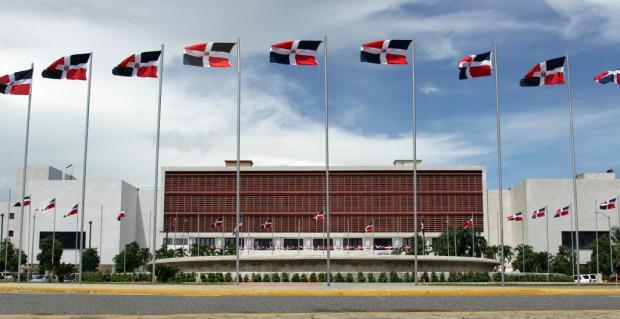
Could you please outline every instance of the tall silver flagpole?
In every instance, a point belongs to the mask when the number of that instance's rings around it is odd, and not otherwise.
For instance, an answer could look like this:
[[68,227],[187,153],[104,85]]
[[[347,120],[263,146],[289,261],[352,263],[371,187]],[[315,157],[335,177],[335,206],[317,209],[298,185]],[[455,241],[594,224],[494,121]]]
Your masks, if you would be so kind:
[[29,272],[30,276],[26,277],[29,278],[32,274],[33,263],[34,257],[34,245],[35,233],[36,219],[36,215],[39,210],[40,209],[35,209],[35,212],[33,216],[32,229],[32,239],[30,245],[30,263]]
[[[572,90],[570,76],[569,55],[570,54],[566,53],[566,63],[567,83],[569,106],[569,123],[570,133],[571,155],[572,168],[573,182],[573,192],[575,223],[575,238],[576,260],[577,278],[580,278],[580,269],[579,246],[579,229],[578,214],[577,183],[576,160],[574,134],[574,120],[572,100]],[[580,280],[577,280],[577,285],[580,286]]]
[[[152,265],[152,283],[155,284],[157,280],[156,275],[156,246],[157,226],[158,204],[158,192],[159,170],[159,156],[161,117],[161,110],[162,90],[164,71],[164,44],[161,44],[161,49],[159,70],[158,101],[156,132],[155,162],[154,165],[154,198],[153,205],[152,228],[153,226],[152,235],[152,243],[151,252],[153,260]],[[176,230],[176,224],[175,226],[175,232]]]
[[99,249],[98,253],[99,253],[100,260],[104,260],[102,258],[102,251],[103,253],[102,245],[103,227],[103,205],[101,205],[100,208],[100,228]]
[[7,215],[8,213],[7,220],[7,235],[6,240],[4,243],[5,245],[5,249],[4,270],[5,274],[7,272],[8,252],[8,243],[10,239],[8,235],[11,210],[11,189],[9,189],[9,193],[7,205]]
[[236,284],[239,285],[240,281],[240,258],[239,243],[240,229],[239,225],[240,219],[240,136],[241,114],[240,116],[241,108],[241,81],[240,58],[240,38],[237,36],[237,128],[236,167],[236,224],[234,229],[236,229],[235,236],[236,258],[235,262],[236,276]]
[[85,192],[87,165],[88,139],[89,122],[90,102],[91,91],[92,73],[93,52],[90,52],[88,72],[88,77],[87,92],[85,128],[84,139],[84,143],[82,175],[81,201],[79,207],[80,214],[76,217],[81,220],[79,238],[79,282],[82,283],[83,265],[82,259],[84,244],[84,233],[85,207]]
[[550,216],[548,214],[548,206],[545,206],[545,210],[546,228],[546,240],[547,260],[547,273],[549,276],[550,272],[550,261],[549,242],[549,218]]
[[327,61],[327,37],[324,36],[323,48],[324,50],[323,60],[324,66],[323,65],[324,75],[324,99],[325,133],[325,168],[326,176],[325,181],[326,185],[326,200],[325,204],[326,212],[326,227],[327,247],[326,254],[327,252],[326,267],[326,283],[329,288],[331,284],[331,267],[330,252],[331,248],[330,241],[331,216],[330,209],[330,187],[329,164],[329,117],[328,94],[328,79],[327,72],[328,68]]
[[[28,157],[29,135],[30,126],[31,104],[32,93],[33,85],[33,80],[34,76],[31,76],[31,84],[28,97],[26,128],[24,156],[22,179],[21,201],[22,205],[20,207],[20,229],[19,236],[18,259],[18,264],[17,281],[20,282],[21,278],[21,253],[23,241],[23,227],[24,205],[24,200],[26,189],[26,181],[27,173]],[[31,63],[31,68],[33,75],[34,75],[34,65],[35,64]]]
[[417,136],[417,131],[416,100],[416,79],[415,66],[416,62],[415,55],[415,38],[412,37],[411,41],[412,51],[411,55],[412,57],[412,131],[413,161],[413,200],[414,236],[414,284],[418,286],[418,233],[417,210],[417,142],[416,144]]
[[525,245],[526,241],[525,236],[525,229],[527,221],[527,216],[524,216],[524,219],[522,223],[522,255],[523,271],[521,272],[525,273]]
[[[598,239],[599,241],[598,234],[598,212],[596,209],[596,200],[594,200],[595,206],[595,231],[596,241],[595,239],[596,245],[596,274],[600,273],[599,272],[599,246]],[[611,241],[611,236],[610,239]]]
[[[31,238],[33,234],[31,227],[32,214],[31,213],[31,207],[29,204],[28,221],[28,236],[27,243],[28,253],[31,257],[32,256],[31,239]],[[31,273],[31,265],[30,265],[27,270],[27,277],[25,278],[29,278]]]
[[493,63],[495,80],[496,110],[496,132],[497,154],[498,178],[498,190],[499,212],[499,217],[500,249],[501,275],[501,285],[504,286],[505,282],[505,260],[504,243],[503,220],[504,216],[503,207],[503,176],[501,138],[501,118],[499,98],[499,88],[497,54],[497,49],[496,42],[493,40]]

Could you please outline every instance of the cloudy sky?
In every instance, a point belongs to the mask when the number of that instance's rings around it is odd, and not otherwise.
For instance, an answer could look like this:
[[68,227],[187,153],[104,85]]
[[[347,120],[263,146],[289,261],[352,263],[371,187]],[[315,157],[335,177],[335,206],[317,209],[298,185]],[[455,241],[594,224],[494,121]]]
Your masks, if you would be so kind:
[[[538,62],[570,53],[573,79],[578,171],[600,171],[620,165],[619,86],[595,84],[591,79],[601,71],[619,67],[620,45],[620,2],[599,0],[497,1],[283,1],[184,1],[182,5],[166,1],[6,1],[0,14],[6,32],[0,33],[0,74],[26,69],[32,61],[35,65],[29,163],[60,167],[73,163],[76,171],[81,173],[86,82],[41,79],[39,71],[60,56],[94,51],[88,178],[122,178],[137,186],[152,186],[157,80],[113,77],[110,69],[131,53],[158,49],[162,42],[166,46],[163,101],[161,165],[222,165],[225,159],[235,159],[235,69],[206,69],[182,66],[182,50],[185,45],[209,41],[233,42],[238,35],[242,40],[242,159],[251,159],[258,165],[322,165],[324,160],[322,67],[294,67],[268,64],[268,48],[271,43],[295,39],[319,39],[328,36],[330,96],[330,149],[332,165],[389,165],[395,159],[411,158],[411,70],[406,66],[380,66],[359,63],[359,44],[384,38],[417,38],[418,156],[426,164],[451,164],[484,165],[488,168],[489,187],[496,187],[494,86],[492,77],[459,82],[456,65],[461,56],[489,51],[493,40],[498,40],[505,174],[505,185],[511,185],[525,178],[563,178],[571,176],[566,87],[519,88],[519,78]],[[19,96],[0,96],[0,199],[15,185],[15,168],[22,163],[27,98]]]

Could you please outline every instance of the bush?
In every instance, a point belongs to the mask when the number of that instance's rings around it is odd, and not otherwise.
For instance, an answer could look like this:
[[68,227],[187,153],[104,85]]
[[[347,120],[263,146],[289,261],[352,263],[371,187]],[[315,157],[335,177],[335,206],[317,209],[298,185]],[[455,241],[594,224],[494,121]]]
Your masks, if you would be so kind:
[[439,279],[436,273],[434,272],[432,272],[430,278],[430,282],[438,282],[438,278]]
[[349,283],[353,283],[354,282],[354,278],[352,273],[347,273],[345,280],[345,281]]
[[363,272],[358,272],[357,277],[357,282],[362,283],[366,282],[366,278]]
[[[156,276],[158,281],[161,282],[167,282],[169,278],[171,278],[175,276],[180,270],[178,267],[169,265],[161,264],[160,266],[159,263],[156,267]],[[150,264],[148,268],[148,269],[152,269]]]
[[[568,282],[574,282],[572,276],[563,274],[549,274],[547,277],[547,274],[535,273],[525,273],[523,274],[505,274],[505,282]],[[501,282],[501,273],[494,273],[491,277],[493,281],[497,282]]]
[[439,277],[439,281],[442,282],[446,282],[446,280],[445,273],[443,272],[441,272]]
[[307,282],[309,281],[308,277],[306,273],[303,273],[300,278],[300,282]]
[[262,282],[262,278],[260,274],[252,273],[252,282]]
[[309,278],[310,280],[310,282],[317,282],[318,280],[317,274],[315,273],[311,273]]
[[429,276],[427,272],[425,270],[422,275],[420,279],[421,282],[429,282]]
[[300,282],[300,275],[297,273],[296,273],[291,277],[291,281],[294,282]]
[[224,279],[225,282],[231,282],[233,281],[232,274],[229,272],[225,274]]
[[283,272],[281,276],[281,282],[289,282],[290,280],[289,274],[284,272]]
[[401,280],[398,274],[394,271],[393,271],[389,273],[389,281],[392,282],[401,282]]
[[412,278],[411,274],[408,272],[407,272],[403,275],[403,279],[401,279],[405,282],[412,282],[413,279]]
[[243,282],[250,282],[250,278],[248,274],[245,274],[243,277],[242,283]]
[[82,279],[83,282],[109,282],[111,281],[111,277],[110,273],[98,272],[83,272]]
[[384,283],[388,282],[388,277],[385,272],[381,272],[383,273],[380,273],[378,278],[378,282]]
[[280,280],[280,275],[277,273],[273,273],[271,276],[271,281],[274,282],[280,282],[281,278]]
[[344,278],[340,272],[338,272],[335,276],[335,280],[333,281],[338,282],[343,282],[345,281]]
[[271,279],[269,275],[268,274],[264,274],[262,278],[262,281],[265,282],[271,282]]
[[326,277],[325,273],[320,273],[319,272],[318,277],[319,282],[326,282]]
[[368,273],[367,278],[367,279],[369,283],[373,283],[376,282],[376,279],[373,273]]

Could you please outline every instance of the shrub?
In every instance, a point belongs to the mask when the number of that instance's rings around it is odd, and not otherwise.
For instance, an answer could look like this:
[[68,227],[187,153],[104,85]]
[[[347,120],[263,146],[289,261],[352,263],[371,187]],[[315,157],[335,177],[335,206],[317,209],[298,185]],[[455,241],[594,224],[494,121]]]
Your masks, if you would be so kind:
[[291,277],[291,281],[294,282],[300,282],[300,275],[297,273],[296,273]]
[[264,274],[262,278],[262,281],[265,282],[271,282],[271,279],[269,275],[268,274]]
[[307,282],[309,281],[308,277],[306,273],[303,273],[300,278],[300,282]]
[[163,265],[157,265],[156,270],[156,276],[158,281],[163,282],[167,282],[169,278],[174,277],[180,270],[178,267],[169,265],[161,264]]
[[380,273],[378,278],[378,282],[384,283],[388,282],[388,277],[386,273],[385,272],[381,272],[383,273]]
[[436,273],[434,272],[432,272],[430,278],[430,282],[436,282],[438,281],[438,277]]
[[217,273],[215,274],[216,280],[216,282],[224,282],[224,275],[221,273]]
[[439,276],[439,281],[442,282],[446,282],[446,280],[445,273],[443,272],[441,272]]
[[362,283],[366,282],[366,278],[363,272],[358,272],[357,277],[357,282]]
[[201,273],[200,276],[200,281],[204,283],[205,282],[207,282],[207,276],[203,273]]
[[250,282],[250,278],[248,274],[245,274],[243,277],[242,283],[243,282]]
[[394,271],[393,271],[389,273],[389,281],[392,282],[400,282],[401,280],[397,273]]
[[231,282],[233,281],[232,274],[229,272],[225,274],[224,279],[225,282]]
[[427,272],[425,270],[422,275],[420,279],[421,282],[429,282],[429,276]]
[[408,272],[407,272],[403,275],[403,279],[401,279],[405,282],[412,282],[412,277],[410,273]]
[[252,282],[262,282],[262,278],[260,274],[252,273],[251,278],[252,278]]
[[344,282],[344,278],[340,272],[338,272],[335,276],[335,280],[333,281],[338,282]]
[[325,273],[320,273],[319,272],[318,277],[319,282],[326,282],[326,277]]
[[271,276],[271,281],[274,282],[280,282],[281,278],[280,280],[280,275],[277,273],[273,273]]
[[349,283],[353,283],[354,282],[354,278],[352,273],[347,273],[345,280],[345,281]]
[[111,279],[110,273],[96,272],[84,272],[82,276],[83,283],[84,282],[109,282]]
[[283,272],[281,276],[281,282],[289,282],[290,280],[289,274],[284,272]]
[[367,278],[367,279],[369,283],[373,283],[376,282],[376,279],[373,273],[368,273]]
[[317,282],[318,280],[317,274],[315,273],[311,273],[309,278],[310,280],[310,282]]

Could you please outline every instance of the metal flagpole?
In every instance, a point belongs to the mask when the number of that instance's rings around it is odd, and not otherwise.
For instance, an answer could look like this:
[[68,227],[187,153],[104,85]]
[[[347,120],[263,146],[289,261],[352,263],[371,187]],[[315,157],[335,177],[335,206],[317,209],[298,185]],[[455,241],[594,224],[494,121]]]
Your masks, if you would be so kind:
[[301,238],[300,231],[301,233],[300,226],[301,222],[299,219],[297,222],[298,237],[297,240],[297,251],[299,256],[300,252],[300,251],[303,246],[303,242],[300,248],[300,244]]
[[324,72],[324,99],[325,133],[325,169],[326,175],[325,179],[326,187],[326,200],[325,204],[326,212],[326,226],[327,248],[326,271],[326,282],[328,288],[331,284],[330,245],[330,229],[331,225],[330,220],[331,220],[330,205],[330,187],[329,164],[329,117],[328,94],[328,79],[327,72],[328,68],[327,61],[327,37],[324,36],[323,48],[324,50],[323,60],[324,64],[323,68]]
[[[17,277],[17,281],[20,282],[21,278],[21,253],[23,238],[23,225],[24,207],[23,203],[25,195],[26,189],[27,166],[28,162],[28,153],[29,135],[30,125],[31,103],[33,85],[33,81],[34,77],[32,77],[30,87],[28,98],[27,116],[26,125],[25,147],[24,152],[24,157],[22,177],[22,183],[21,198],[22,204],[20,207],[20,225],[18,254]],[[35,64],[31,63],[31,68],[34,75],[34,65]]]
[[570,252],[571,261],[572,275],[575,276],[575,267],[574,248],[574,234],[573,217],[571,212],[570,214],[570,210],[572,210],[572,208],[569,204],[569,215],[571,231],[570,237],[571,241],[571,254]]
[[475,230],[474,221],[474,217],[473,213],[471,218],[472,230],[472,258],[475,257]]
[[76,215],[75,236],[75,262],[76,266],[78,262],[78,248],[79,250],[78,238],[82,236],[79,235],[79,215],[80,214]]
[[447,253],[449,257],[450,255],[450,241],[449,236],[450,238],[449,229],[449,216],[446,216],[446,230],[445,235],[446,233],[447,247]]
[[454,250],[455,256],[458,256],[457,245],[456,228],[457,227],[453,227],[453,232],[454,246]]
[[33,263],[34,257],[34,246],[35,232],[36,218],[36,214],[39,210],[40,209],[35,209],[35,212],[33,216],[32,229],[32,240],[30,244],[31,244],[30,253],[31,254],[30,259],[29,276],[26,278],[30,278],[30,277],[32,274]]
[[526,243],[525,234],[525,229],[527,221],[527,216],[524,216],[524,218],[522,224],[522,256],[523,270],[524,274],[526,272],[525,267],[525,241]]
[[550,270],[550,261],[549,242],[549,221],[548,210],[548,206],[545,206],[545,210],[546,228],[546,240],[547,260],[547,273],[549,276]]
[[5,255],[4,266],[4,270],[5,274],[7,272],[8,254],[8,245],[9,239],[10,239],[8,235],[9,229],[10,216],[11,212],[10,213],[11,207],[11,191],[9,188],[9,193],[7,205],[7,214],[8,212],[7,221],[7,235],[5,243],[4,241],[5,247]]
[[[31,231],[31,222],[32,218],[31,209],[31,205],[29,205],[28,218],[28,229],[27,246],[29,255],[33,256],[32,255],[31,242],[31,238],[33,234]],[[27,270],[27,281],[29,277],[30,279],[31,269],[31,265],[29,266]]]
[[103,227],[103,205],[101,205],[100,208],[100,227],[99,250],[99,254],[100,260],[104,260],[102,258],[102,251],[103,253],[102,245]]
[[[595,214],[595,233],[596,239],[595,237],[596,247],[596,273],[598,277],[599,271],[599,244],[598,239],[599,241],[598,234],[598,212],[596,209],[596,200],[594,200],[595,206],[594,204]],[[610,239],[611,241],[611,236]]]
[[504,286],[505,282],[505,260],[504,243],[503,220],[504,216],[503,207],[503,177],[501,133],[501,116],[499,99],[499,88],[497,54],[497,46],[495,41],[493,41],[493,53],[492,51],[495,82],[496,112],[496,132],[498,179],[498,187],[499,215],[500,250],[501,276],[501,285]]
[[417,154],[416,141],[417,137],[416,134],[417,129],[416,124],[417,124],[416,109],[416,79],[415,66],[416,62],[415,55],[415,38],[412,37],[411,41],[412,50],[411,54],[412,60],[412,74],[411,72],[412,80],[412,130],[413,162],[413,202],[414,234],[414,285],[418,286],[418,233],[417,210]]
[[198,215],[197,218],[197,234],[196,243],[197,251],[197,255],[200,256],[200,215]]
[[[606,216],[608,220],[609,237],[610,247],[610,277],[613,272],[614,272],[613,261],[612,239],[612,235],[611,222],[610,223],[611,216],[606,215]],[[616,283],[617,285],[617,281],[616,279]]]
[[[152,240],[153,244],[151,250],[153,260],[152,265],[152,283],[155,284],[157,280],[156,275],[156,247],[157,225],[158,201],[159,161],[160,132],[161,122],[161,110],[162,90],[164,71],[164,43],[161,47],[160,63],[159,67],[158,104],[157,117],[155,147],[154,179],[154,194],[152,224],[153,229],[152,234]],[[175,224],[175,232],[177,227]]]
[[79,237],[79,251],[80,255],[79,262],[79,282],[82,283],[83,267],[82,256],[84,247],[84,222],[86,214],[85,213],[85,193],[87,165],[88,137],[90,104],[92,74],[92,70],[93,52],[90,52],[90,55],[88,71],[87,98],[86,105],[86,112],[84,142],[82,177],[81,202],[78,210],[82,212],[77,217],[81,222]]
[[55,241],[56,223],[56,207],[57,203],[54,204],[53,217],[53,227],[52,246],[51,256],[52,272],[53,270],[54,265],[55,247]]
[[[573,179],[573,192],[575,220],[575,232],[576,260],[577,278],[580,278],[580,269],[579,246],[579,227],[578,216],[577,183],[576,160],[574,134],[574,127],[572,97],[572,90],[570,76],[569,55],[567,52],[566,57],[566,62],[567,84],[569,104],[569,120],[571,152],[572,171]],[[580,280],[577,280],[578,287],[580,284]]]
[[240,39],[238,36],[237,41],[237,127],[236,134],[237,132],[236,163],[236,222],[235,226],[236,230],[235,235],[236,259],[235,263],[236,271],[236,284],[239,285],[240,281],[240,260],[239,242],[240,230],[239,226],[240,216],[240,136],[241,114],[240,116],[241,108],[241,81],[240,58]]

